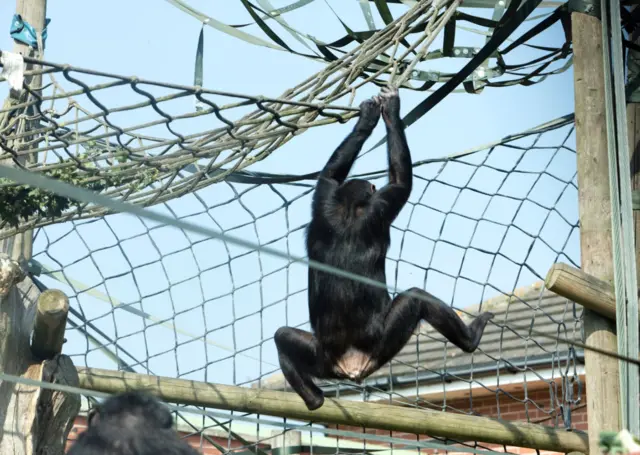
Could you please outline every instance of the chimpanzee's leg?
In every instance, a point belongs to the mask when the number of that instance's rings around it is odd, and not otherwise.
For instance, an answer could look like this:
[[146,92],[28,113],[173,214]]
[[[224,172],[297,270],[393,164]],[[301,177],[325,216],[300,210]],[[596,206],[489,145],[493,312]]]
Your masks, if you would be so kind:
[[488,321],[495,316],[490,312],[485,312],[477,316],[469,326],[465,324],[452,308],[431,294],[419,288],[413,288],[408,291],[423,296],[423,300],[409,297],[406,293],[399,294],[394,300],[385,321],[383,339],[376,352],[375,365],[371,365],[369,370],[373,371],[389,361],[404,347],[415,330],[420,320],[425,320],[447,339],[465,352],[470,353],[476,350]]
[[281,327],[275,332],[274,339],[278,350],[280,366],[286,379],[291,386],[304,401],[309,410],[314,410],[322,406],[324,399],[323,392],[312,382],[312,377],[323,377],[325,368],[322,350],[316,338],[310,333],[299,329],[287,327]]

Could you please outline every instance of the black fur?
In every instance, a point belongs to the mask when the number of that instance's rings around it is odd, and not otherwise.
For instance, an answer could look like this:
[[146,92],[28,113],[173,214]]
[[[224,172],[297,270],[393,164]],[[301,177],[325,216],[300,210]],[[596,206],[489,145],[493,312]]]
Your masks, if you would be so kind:
[[[468,327],[449,306],[426,291],[416,288],[410,290],[422,296],[421,301],[401,293],[392,301],[385,289],[377,288],[310,268],[308,290],[310,322],[314,334],[294,328],[282,327],[274,335],[284,376],[310,410],[319,408],[324,402],[323,392],[313,383],[312,378],[349,379],[360,382],[393,358],[407,342],[421,320],[425,320],[463,351],[472,353],[477,347],[488,321],[494,316],[490,312],[481,313]],[[361,115],[353,130],[333,153],[319,176],[312,204],[312,219],[307,230],[307,249],[309,258],[386,284],[385,262],[390,240],[390,227],[410,196],[412,185],[412,162],[400,115],[400,103],[397,90],[385,88],[380,95],[361,104]],[[388,136],[389,183],[378,190],[365,180],[356,179],[345,181],[356,156],[375,127],[382,113]]]
[[134,391],[112,396],[96,409],[91,411],[88,416],[88,429],[82,433],[68,451],[68,455],[153,455],[157,454],[174,455],[198,455],[197,451],[178,437],[177,433],[172,428],[172,417],[169,409],[152,396],[138,391]]

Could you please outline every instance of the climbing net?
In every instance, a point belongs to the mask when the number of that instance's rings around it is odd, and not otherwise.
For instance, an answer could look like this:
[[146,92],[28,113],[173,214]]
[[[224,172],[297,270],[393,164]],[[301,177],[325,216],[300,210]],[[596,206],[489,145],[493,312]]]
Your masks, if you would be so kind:
[[[422,65],[441,57],[477,58],[479,47],[455,46],[455,22],[464,21],[499,32],[501,23],[460,13],[458,0],[440,2],[420,1],[381,30],[353,37],[354,48],[339,57],[330,53],[338,44],[319,47],[329,62],[326,68],[278,97],[260,97],[125,77],[29,58],[23,94],[7,101],[0,112],[0,158],[27,169],[137,205],[150,206],[176,220],[187,220],[254,243],[252,249],[137,217],[113,213],[99,203],[79,203],[8,180],[0,180],[0,239],[35,228],[34,257],[30,265],[34,280],[43,288],[61,288],[70,298],[71,306],[65,351],[77,365],[244,386],[289,390],[279,371],[273,334],[282,324],[307,329],[306,268],[293,260],[281,261],[261,250],[268,246],[291,256],[305,256],[303,240],[315,175],[264,174],[247,169],[306,130],[356,117],[356,94],[366,84],[383,85],[391,81],[407,90],[430,92],[438,83],[441,89],[460,75],[423,71]],[[456,307],[465,318],[487,308],[497,314],[477,352],[466,356],[423,325],[403,351],[362,385],[339,382],[320,383],[328,396],[384,402],[577,428],[582,407],[582,353],[564,342],[579,337],[582,315],[576,305],[542,291],[540,282],[553,262],[577,263],[579,254],[573,117],[566,117],[482,147],[451,156],[414,162],[414,189],[410,200],[394,225],[387,267],[388,285],[401,289],[419,285]],[[490,68],[488,57],[459,82],[473,94],[488,86],[530,85],[565,69],[570,59],[570,47],[538,48],[528,41],[546,27],[567,17],[561,7],[492,55],[497,63]],[[258,417],[258,424],[241,426],[246,415],[231,412],[222,420],[180,417],[185,432],[223,453],[245,448],[256,453],[283,420]],[[341,434],[341,440],[307,436],[301,445],[327,448],[332,453],[375,450],[360,440],[374,440],[378,451],[390,446],[361,428],[358,436]],[[544,54],[523,64],[506,64],[506,55],[521,44]],[[364,175],[377,184],[384,183],[384,169]],[[441,50],[432,51],[437,35],[443,34]],[[457,447],[488,448],[453,440]],[[429,109],[413,111],[412,123]],[[403,436],[408,444],[426,435]],[[35,75],[50,81],[40,86]]]
[[[565,340],[580,339],[581,307],[543,291],[540,282],[552,264],[559,261],[576,265],[579,255],[574,127],[571,115],[489,145],[447,157],[416,162],[413,195],[392,229],[392,246],[387,262],[388,283],[399,288],[421,286],[458,308],[463,316],[487,309],[497,313],[476,353],[465,355],[424,325],[394,360],[362,385],[334,382],[321,384],[329,396],[397,403],[415,407],[498,417],[576,428],[572,410],[582,408],[582,352],[571,349]],[[314,181],[305,179],[292,183],[245,183],[226,181],[161,204],[157,209],[173,218],[216,227],[222,233],[242,238],[257,245],[251,249],[124,214],[57,224],[36,230],[32,268],[41,286],[62,289],[72,300],[65,350],[77,366],[113,369],[217,383],[288,390],[280,375],[273,334],[282,324],[308,329],[305,267],[296,262],[277,260],[260,250],[267,245],[293,256],[304,256],[304,229],[309,220],[309,207]],[[259,427],[241,421],[246,415],[230,414],[228,419],[245,432],[241,442],[226,429],[232,447],[246,447],[271,436],[267,428],[279,419],[264,419]],[[206,416],[197,421],[183,417],[188,433],[202,437],[222,425]],[[343,435],[339,447],[356,450],[358,437]],[[366,175],[375,183],[385,179],[383,170]],[[539,331],[554,336],[550,339],[538,337]]]
[[[347,121],[357,115],[356,92],[367,83],[382,85],[390,81],[406,89],[428,91],[437,83],[451,81],[456,75],[421,70],[421,64],[441,57],[476,58],[481,48],[455,46],[456,22],[467,21],[490,30],[499,26],[499,22],[475,17],[458,11],[460,0],[430,1],[419,1],[404,14],[380,30],[350,38],[358,44],[339,58],[332,53],[327,67],[276,98],[238,94],[126,77],[28,58],[29,65],[21,96],[8,99],[0,112],[0,160],[11,160],[30,170],[128,202],[146,206],[162,203],[243,173],[249,166],[264,159],[295,136],[313,127]],[[486,86],[529,85],[567,68],[571,60],[568,43],[558,48],[541,48],[541,55],[526,63],[506,64],[506,55],[521,44],[536,49],[528,41],[551,25],[566,18],[566,10],[560,7],[500,51],[495,51],[477,64],[479,69],[460,81],[468,92],[475,93]],[[58,222],[95,217],[109,213],[105,208],[92,204],[80,204],[37,190],[33,191],[2,179],[0,191],[6,197],[0,198],[0,239],[25,230]],[[439,35],[443,35],[441,50],[430,51]],[[329,52],[341,43],[332,43],[321,48]],[[496,59],[495,67],[488,67],[489,57]],[[9,200],[21,200],[20,206],[9,204]],[[565,65],[554,69],[551,65],[565,61]],[[412,85],[412,80],[423,80],[419,86]],[[123,99],[128,101],[116,106],[110,105]],[[47,78],[50,82],[39,84],[41,78]],[[196,109],[188,100],[198,102]]]

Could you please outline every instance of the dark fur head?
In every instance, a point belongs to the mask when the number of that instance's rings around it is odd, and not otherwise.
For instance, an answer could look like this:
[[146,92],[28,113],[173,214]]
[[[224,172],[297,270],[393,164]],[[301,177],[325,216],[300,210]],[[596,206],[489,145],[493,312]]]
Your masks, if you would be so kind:
[[123,393],[116,396],[112,396],[94,410],[91,411],[88,416],[88,426],[95,425],[100,421],[105,421],[114,420],[130,428],[143,426],[152,428],[163,429],[168,429],[172,427],[173,420],[169,409],[152,396],[146,393],[137,391]]
[[376,191],[376,187],[369,181],[361,179],[351,179],[342,184],[338,189],[336,196],[341,207],[343,207],[348,214],[354,214],[358,215],[361,210],[368,204],[371,198]]
[[113,396],[91,411],[88,417],[88,429],[81,433],[68,451],[68,455],[154,455],[158,454],[177,455],[199,455],[197,451],[185,441],[181,439],[172,427],[172,420],[170,411],[166,406],[149,394],[136,391],[132,391]]

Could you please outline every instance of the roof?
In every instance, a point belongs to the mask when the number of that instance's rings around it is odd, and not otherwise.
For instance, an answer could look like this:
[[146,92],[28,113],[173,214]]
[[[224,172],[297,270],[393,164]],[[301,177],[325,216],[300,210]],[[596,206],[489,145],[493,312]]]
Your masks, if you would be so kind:
[[[532,285],[515,290],[511,296],[502,295],[486,300],[482,304],[464,308],[465,312],[475,315],[481,306],[481,311],[492,311],[496,315],[486,329],[478,349],[472,354],[467,354],[450,343],[445,343],[445,339],[429,325],[424,322],[402,350],[391,362],[370,376],[363,385],[383,386],[390,381],[395,384],[437,381],[441,382],[445,376],[467,378],[472,374],[474,378],[489,375],[493,376],[502,370],[521,371],[525,368],[530,371],[558,360],[565,360],[569,352],[567,343],[559,343],[557,339],[572,340],[580,336],[582,310],[572,302],[545,289],[544,282],[540,281]],[[286,382],[282,374],[276,373],[251,386],[276,390],[284,390]],[[529,335],[529,329],[554,335],[554,339],[544,338],[536,334]],[[327,391],[336,387],[327,382],[318,381],[318,385]],[[467,324],[472,318],[458,311]],[[577,360],[582,360],[582,351],[576,351]]]

